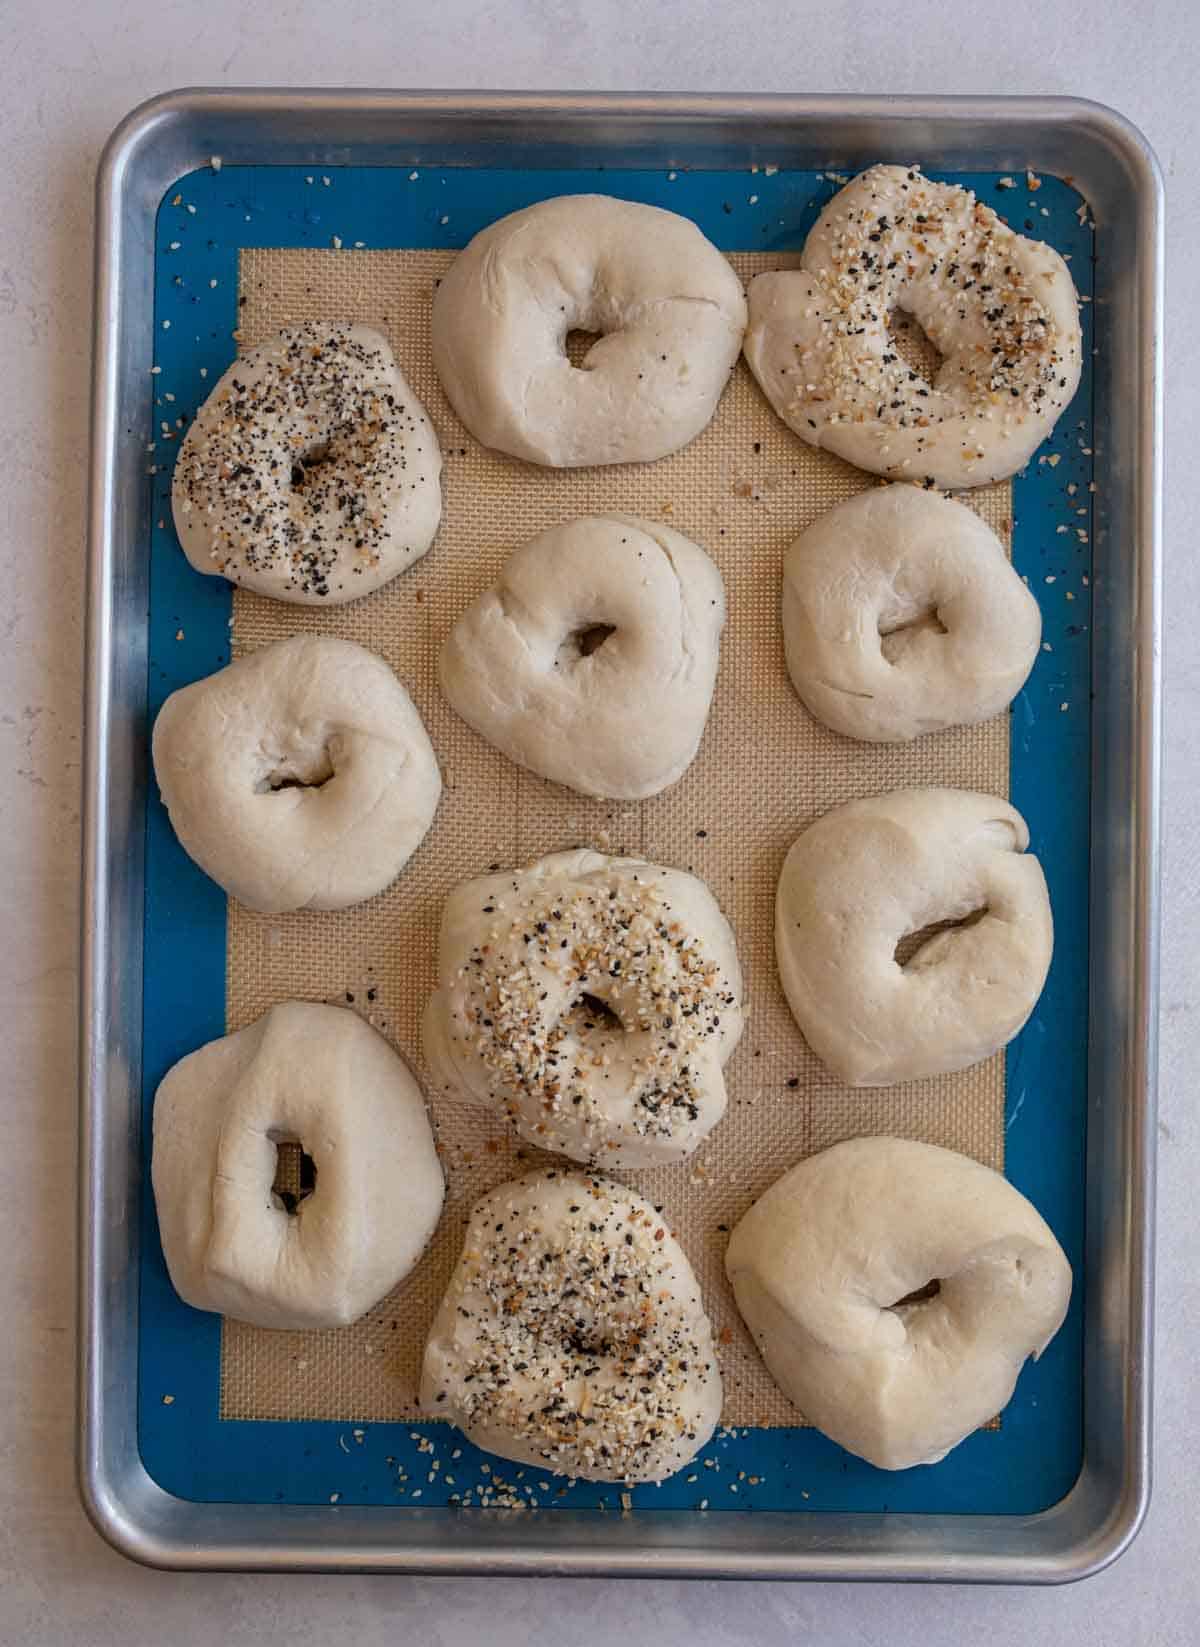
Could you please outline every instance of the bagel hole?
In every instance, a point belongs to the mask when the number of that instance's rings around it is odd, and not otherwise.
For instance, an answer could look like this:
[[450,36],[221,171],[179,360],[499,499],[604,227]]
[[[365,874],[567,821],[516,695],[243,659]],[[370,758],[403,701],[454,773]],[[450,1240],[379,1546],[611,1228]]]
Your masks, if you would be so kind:
[[620,1018],[605,1001],[585,991],[577,1000],[571,1010],[570,1016],[575,1020],[577,1028],[586,1033],[601,1031],[612,1033],[623,1033],[624,1027]]
[[935,1277],[921,1287],[907,1294],[887,1307],[893,1310],[897,1310],[908,1307],[919,1306],[937,1297],[941,1290],[941,1281]]
[[910,933],[904,934],[896,945],[894,959],[897,965],[903,969],[913,964],[926,945],[940,934],[949,931],[967,929],[979,923],[989,913],[989,906],[985,904],[958,918],[952,918],[930,923]]
[[[611,1337],[603,1336],[598,1327],[577,1322],[563,1332],[562,1349],[568,1356],[591,1360],[598,1364],[617,1353],[619,1347]],[[599,1365],[593,1370],[599,1371]]]
[[293,460],[291,471],[291,483],[293,490],[303,490],[308,483],[314,472],[331,461],[333,456],[331,445],[327,442],[320,442],[306,450]]
[[284,761],[274,770],[267,772],[257,787],[257,793],[273,793],[289,789],[320,789],[335,776],[329,745],[324,745],[311,760]]
[[616,626],[600,622],[590,622],[572,631],[558,648],[556,666],[560,663],[568,666],[599,651],[616,631]]
[[900,622],[887,624],[885,620],[881,620],[879,628],[881,652],[888,664],[897,665],[914,641],[924,634],[944,635],[949,631],[941,620],[936,607],[931,606]]
[[568,331],[564,340],[563,347],[566,357],[572,367],[579,370],[591,369],[586,365],[586,357],[593,346],[604,334],[579,328],[573,328]]
[[887,321],[888,330],[895,352],[907,366],[928,384],[933,384],[945,359],[917,319],[905,310],[896,307],[890,314]]
[[301,1141],[288,1137],[272,1137],[276,1152],[276,1167],[271,1189],[272,1196],[290,1216],[296,1216],[302,1202],[312,1194],[316,1186],[317,1170],[313,1159],[304,1149]]
[[590,656],[601,648],[615,631],[615,626],[602,623],[594,623],[576,631],[570,637],[571,643],[576,646],[581,656],[586,657]]

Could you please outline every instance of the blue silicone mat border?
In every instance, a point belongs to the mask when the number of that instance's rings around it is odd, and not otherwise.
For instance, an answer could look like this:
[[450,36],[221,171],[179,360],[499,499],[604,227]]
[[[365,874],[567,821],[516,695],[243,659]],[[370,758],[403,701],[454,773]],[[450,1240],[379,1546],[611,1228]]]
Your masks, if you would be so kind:
[[[262,166],[198,170],[171,187],[158,209],[155,262],[155,429],[146,459],[153,493],[147,726],[169,693],[229,661],[230,588],[191,571],[170,526],[170,470],[182,428],[236,353],[239,249],[256,246],[459,247],[495,217],[557,193],[601,191],[685,213],[723,250],[794,251],[843,178],[834,173],[695,171],[307,168]],[[1011,796],[1027,819],[1050,886],[1056,924],[1056,952],[1045,991],[1027,1027],[1008,1050],[1006,1081],[1007,1175],[1049,1218],[1079,1277],[1082,1259],[1087,1030],[1092,482],[1092,308],[1084,301],[1084,376],[1077,399],[1014,486],[1014,560],[1042,605],[1045,647],[1012,711]],[[503,1503],[621,1509],[622,1490],[562,1480],[482,1454],[445,1423],[269,1422],[219,1419],[220,1320],[181,1303],[165,1273],[150,1189],[148,1147],[143,1151],[137,1432],[143,1465],[161,1486],[187,1500],[228,1502],[420,1505]],[[1039,1363],[1026,1367],[999,1429],[975,1433],[938,1465],[896,1474],[877,1471],[807,1428],[721,1430],[692,1466],[661,1486],[633,1489],[636,1509],[784,1510],[1032,1513],[1057,1502],[1075,1482],[1081,1463],[1082,1309],[1078,1284],[1066,1324]],[[152,784],[147,798],[144,969],[143,1138],[149,1142],[153,1091],[172,1062],[225,1030],[226,898],[182,853]],[[930,173],[971,186],[1018,229],[1047,240],[1068,256],[1081,295],[1091,298],[1095,232],[1080,196],[1060,179],[947,174]]]

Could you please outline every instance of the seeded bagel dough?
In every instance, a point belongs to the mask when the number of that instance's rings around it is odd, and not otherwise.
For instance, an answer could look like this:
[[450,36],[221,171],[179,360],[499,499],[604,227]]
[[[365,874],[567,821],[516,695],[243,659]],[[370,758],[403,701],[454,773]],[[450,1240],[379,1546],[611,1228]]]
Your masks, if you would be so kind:
[[426,1344],[421,1401],[429,1415],[454,1421],[476,1445],[506,1458],[593,1482],[661,1482],[689,1462],[711,1437],[721,1411],[722,1387],[709,1323],[693,1272],[664,1215],[634,1191],[614,1181],[573,1172],[545,1171],[499,1187],[474,1207],[459,1263]]
[[[854,179],[826,205],[806,241],[800,269],[763,273],[752,281],[745,356],[772,407],[801,438],[870,472],[945,488],[975,487],[1010,476],[1026,463],[1076,394],[1083,362],[1077,295],[1067,264],[1052,247],[1016,234],[967,189],[926,179],[916,167],[878,165]],[[900,355],[889,327],[897,311],[915,320],[943,358],[929,381]]]
[[451,892],[443,913],[439,951],[439,986],[425,1010],[424,1043],[436,1088],[504,1113],[527,1141],[585,1163],[614,1167],[637,1167],[686,1158],[720,1120],[727,1103],[723,1069],[742,1032],[742,981],[732,931],[708,889],[690,874],[635,860],[579,851],[551,855],[523,870],[500,872],[465,882]]
[[307,605],[338,605],[369,594],[415,564],[431,545],[441,518],[440,449],[432,427],[381,335],[368,327],[312,322],[293,327],[246,353],[224,373],[187,432],[178,455],[172,485],[173,519],[182,548],[195,569],[277,599]]

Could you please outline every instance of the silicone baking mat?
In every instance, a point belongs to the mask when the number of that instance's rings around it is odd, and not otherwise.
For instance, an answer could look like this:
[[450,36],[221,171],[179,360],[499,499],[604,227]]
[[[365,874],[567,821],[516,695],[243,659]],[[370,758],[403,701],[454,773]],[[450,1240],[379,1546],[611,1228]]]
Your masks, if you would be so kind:
[[[1047,1215],[1075,1261],[1079,1250],[1086,1033],[1087,687],[1092,454],[1089,378],[1053,438],[1020,478],[967,497],[1004,536],[1044,608],[1044,651],[1011,716],[895,748],[851,744],[816,725],[793,696],[784,670],[778,616],[780,554],[801,526],[872,479],[801,444],[777,421],[740,365],[709,430],[681,454],[653,465],[566,472],[538,470],[485,451],[455,419],[428,359],[429,301],[457,246],[497,215],[547,195],[597,189],[685,211],[729,254],[742,277],[792,261],[820,205],[840,184],[834,174],[332,170],[229,168],[183,179],[159,210],[150,703],[239,653],[300,630],[345,635],[385,655],[413,694],[437,749],[447,788],[431,834],[394,887],[353,911],[260,917],[226,901],[177,848],[155,796],[148,802],[146,1101],[173,1058],[285,998],[328,999],[364,1013],[422,1071],[417,1023],[431,985],[438,914],[447,889],[463,876],[581,842],[689,867],[710,883],[734,924],[750,993],[750,1024],[729,1069],[730,1113],[690,1163],[627,1176],[664,1207],[697,1270],[719,1338],[726,1388],[725,1427],[691,1470],[631,1501],[658,1507],[1032,1510],[1061,1497],[1079,1465],[1078,1311],[1040,1364],[1027,1370],[999,1429],[979,1432],[936,1468],[887,1477],[807,1431],[766,1374],[740,1324],[721,1271],[727,1231],[758,1192],[801,1156],[855,1132],[894,1132],[953,1146],[1007,1171]],[[1057,930],[1055,964],[1038,1012],[1007,1054],[955,1077],[866,1093],[839,1087],[806,1048],[777,989],[770,936],[774,884],[785,849],[811,818],[849,796],[925,781],[1009,793],[1028,818],[1052,888]],[[414,1398],[422,1342],[478,1194],[537,1162],[486,1112],[439,1099],[433,1109],[448,1181],[447,1208],[430,1251],[407,1281],[356,1327],[326,1333],[268,1333],[189,1311],[170,1291],[148,1206],[143,1281],[140,1431],[147,1468],[184,1497],[397,1503],[623,1504],[620,1490],[563,1482],[480,1454],[444,1425],[420,1422]],[[517,545],[551,522],[610,508],[666,520],[704,544],[723,570],[730,606],[717,694],[701,754],[678,786],[640,806],[590,802],[517,770],[457,720],[436,689],[435,658],[449,626]],[[188,417],[237,349],[310,316],[367,321],[383,329],[437,429],[445,460],[443,526],[430,556],[386,589],[349,607],[314,610],[261,600],[192,573],[176,546],[169,518],[169,462]],[[1063,182],[1024,176],[966,180],[1016,224],[1057,244],[1087,294],[1093,244],[1086,208]]]

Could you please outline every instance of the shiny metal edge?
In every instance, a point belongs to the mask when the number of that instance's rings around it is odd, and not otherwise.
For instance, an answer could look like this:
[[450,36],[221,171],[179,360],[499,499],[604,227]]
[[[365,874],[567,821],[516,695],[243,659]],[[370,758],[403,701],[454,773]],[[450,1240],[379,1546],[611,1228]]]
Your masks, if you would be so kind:
[[[103,1537],[133,1560],[168,1568],[1055,1583],[1081,1578],[1115,1560],[1140,1528],[1150,1494],[1151,1336],[1159,876],[1163,187],[1156,159],[1142,135],[1112,109],[1078,99],[916,98],[189,90],[169,93],[138,108],[113,133],[98,169],[90,496],[81,1004],[79,1375],[79,1483],[84,1506]],[[152,221],[165,188],[217,152],[230,162],[415,164],[429,151],[464,164],[501,142],[511,163],[570,164],[584,151],[618,151],[624,162],[855,166],[885,157],[1000,170],[1027,164],[1074,177],[1107,235],[1096,300],[1107,342],[1096,365],[1106,406],[1106,486],[1097,536],[1092,951],[1085,1342],[1085,1463],[1065,1500],[1039,1516],[1010,1517],[656,1513],[617,1519],[557,1511],[553,1518],[413,1509],[190,1504],[162,1492],[141,1467],[136,1440],[137,1184],[146,612],[144,439],[150,408]]]

